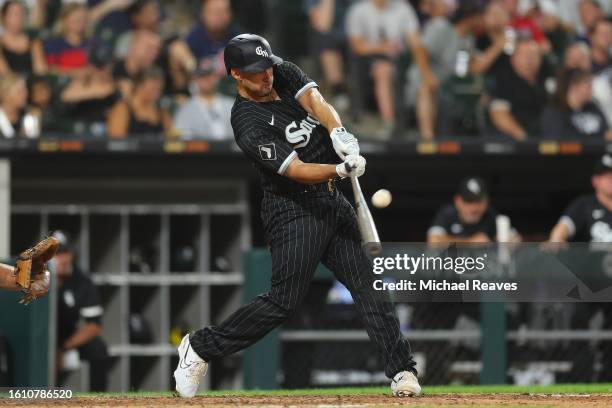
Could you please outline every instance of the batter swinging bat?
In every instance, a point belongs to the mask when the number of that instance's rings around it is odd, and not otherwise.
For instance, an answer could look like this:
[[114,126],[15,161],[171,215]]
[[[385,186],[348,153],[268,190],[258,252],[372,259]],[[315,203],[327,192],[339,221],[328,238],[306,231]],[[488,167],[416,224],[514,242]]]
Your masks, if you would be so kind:
[[380,254],[382,250],[382,247],[378,233],[370,211],[362,192],[359,181],[356,177],[351,177],[351,182],[353,190],[358,222],[363,244],[372,256],[376,256]]

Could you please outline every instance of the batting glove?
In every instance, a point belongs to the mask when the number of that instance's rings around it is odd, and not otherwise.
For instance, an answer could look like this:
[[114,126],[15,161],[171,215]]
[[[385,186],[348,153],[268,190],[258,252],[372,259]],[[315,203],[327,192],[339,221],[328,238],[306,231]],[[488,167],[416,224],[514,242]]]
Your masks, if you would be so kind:
[[330,134],[335,152],[336,152],[343,161],[347,155],[359,155],[360,151],[358,142],[354,135],[350,133],[343,127],[337,127],[333,128]]
[[337,165],[336,168],[337,173],[341,178],[350,177],[359,177],[363,175],[365,171],[366,161],[364,157],[357,155],[348,155],[343,163]]

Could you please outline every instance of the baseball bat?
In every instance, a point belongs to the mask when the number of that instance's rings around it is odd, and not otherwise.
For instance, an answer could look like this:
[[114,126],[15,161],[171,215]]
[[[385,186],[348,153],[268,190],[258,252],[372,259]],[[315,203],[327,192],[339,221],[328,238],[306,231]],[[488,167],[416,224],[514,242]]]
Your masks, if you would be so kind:
[[377,229],[365,199],[362,192],[360,184],[357,177],[351,177],[351,183],[353,191],[358,223],[363,245],[372,256],[376,256],[380,254],[382,250],[382,246],[380,240]]

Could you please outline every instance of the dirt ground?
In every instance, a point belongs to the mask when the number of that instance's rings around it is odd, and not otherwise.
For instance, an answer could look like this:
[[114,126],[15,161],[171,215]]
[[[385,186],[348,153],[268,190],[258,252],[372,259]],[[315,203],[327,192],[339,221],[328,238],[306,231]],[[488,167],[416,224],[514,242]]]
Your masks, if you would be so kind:
[[279,407],[298,406],[321,407],[382,407],[402,405],[418,408],[441,407],[522,407],[570,407],[574,408],[589,407],[612,407],[612,394],[452,394],[425,395],[417,398],[398,398],[382,395],[318,396],[216,396],[212,397],[200,396],[188,400],[170,397],[79,397],[68,400],[29,401],[4,399],[0,401],[0,405],[14,407],[54,407],[58,408],[69,407],[177,407],[212,406],[217,407],[266,406]]

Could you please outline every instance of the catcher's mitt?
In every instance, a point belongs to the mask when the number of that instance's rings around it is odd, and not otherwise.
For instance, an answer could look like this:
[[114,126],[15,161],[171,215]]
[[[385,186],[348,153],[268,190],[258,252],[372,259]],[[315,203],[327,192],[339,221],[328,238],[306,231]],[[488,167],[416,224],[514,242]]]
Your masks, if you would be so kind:
[[48,237],[37,244],[33,247],[24,251],[20,254],[15,266],[16,268],[16,282],[26,294],[19,303],[26,304],[46,294],[49,288],[50,277],[48,271],[46,271],[46,262],[53,258],[60,245],[60,241],[54,237]]

